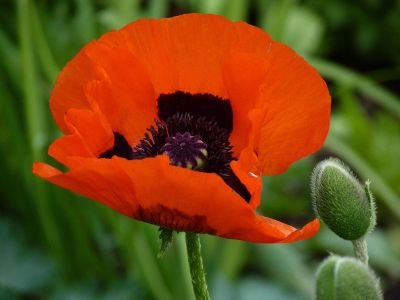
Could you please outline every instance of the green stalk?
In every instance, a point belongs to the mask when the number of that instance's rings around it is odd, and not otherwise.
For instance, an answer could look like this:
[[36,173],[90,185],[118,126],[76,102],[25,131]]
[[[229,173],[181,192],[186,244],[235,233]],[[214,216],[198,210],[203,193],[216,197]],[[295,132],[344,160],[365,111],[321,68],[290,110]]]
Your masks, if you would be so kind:
[[209,300],[210,298],[207,287],[201,254],[201,248],[200,239],[198,234],[194,233],[186,232],[186,243],[187,249],[188,259],[192,281],[193,288],[196,300]]
[[248,257],[248,248],[246,244],[240,241],[234,240],[224,240],[223,243],[218,260],[219,261],[218,268],[223,271],[223,273],[228,279],[233,280],[237,279],[237,278],[244,266]]
[[167,1],[161,0],[150,0],[149,3],[148,12],[147,10],[148,16],[146,17],[153,18],[161,18],[167,15],[168,8],[169,4]]
[[132,248],[136,255],[137,262],[140,266],[146,281],[150,288],[156,299],[164,300],[168,300],[173,299],[160,273],[151,251],[150,246],[146,239],[142,230],[138,230],[132,240]]
[[184,236],[178,235],[176,239],[177,241],[177,246],[178,258],[180,269],[182,281],[181,285],[184,290],[186,297],[185,299],[191,300],[196,298],[195,297],[192,286],[190,274],[190,271],[188,263],[188,257],[186,249],[186,245]]
[[33,45],[31,28],[30,1],[28,0],[18,0],[18,20],[19,38],[21,54],[20,58],[22,67],[22,72],[21,76],[22,82],[24,105],[27,129],[30,145],[32,151],[33,159],[43,159],[43,153],[42,149],[43,143],[43,138],[45,135],[45,126],[44,122],[45,118],[42,113],[42,103],[40,103],[38,85],[36,81],[37,72],[34,57]]
[[229,19],[233,21],[236,21],[245,20],[248,15],[250,5],[250,1],[246,0],[232,0],[227,2],[225,5],[225,10],[224,8],[223,14]]
[[58,67],[49,45],[45,36],[42,25],[41,25],[39,16],[33,1],[31,4],[31,8],[32,24],[34,40],[37,50],[36,52],[38,56],[41,63],[44,74],[49,82],[53,84],[55,82],[57,75],[59,71],[59,67]]
[[138,224],[132,224],[133,220],[127,219],[108,209],[105,212],[105,216],[109,223],[115,233],[115,237],[118,239],[120,246],[128,272],[132,272],[136,269],[140,272],[142,281],[147,287],[154,299],[161,300],[170,300],[174,298],[167,286],[158,266],[149,242],[146,238],[146,235],[143,231],[143,227]]
[[368,265],[368,261],[369,259],[368,254],[368,250],[367,243],[365,237],[362,237],[362,238],[353,241],[352,240],[354,253],[356,257],[357,258],[362,262],[367,265]]
[[75,4],[77,9],[77,12],[75,20],[78,30],[78,34],[82,42],[87,43],[94,39],[97,35],[96,20],[94,12],[94,4],[89,0],[75,0]]
[[[0,67],[2,70],[3,75],[7,74],[12,83],[16,88],[21,89],[20,70],[21,70],[19,48],[11,40],[11,38],[7,36],[2,27],[0,30],[0,57],[2,58],[0,62]],[[11,88],[8,85],[7,88]]]
[[[42,104],[40,100],[37,78],[36,66],[34,56],[31,26],[31,21],[30,0],[17,0],[18,24],[20,51],[20,59],[22,68],[21,75],[23,94],[24,112],[26,123],[30,148],[30,158],[34,161],[41,161],[44,157],[44,139],[46,131],[45,120],[46,116],[42,114],[43,110]],[[64,247],[62,246],[61,237],[58,233],[49,204],[49,197],[44,182],[37,180],[35,184],[36,188],[36,208],[44,233],[45,239],[50,248],[59,258],[63,258]]]

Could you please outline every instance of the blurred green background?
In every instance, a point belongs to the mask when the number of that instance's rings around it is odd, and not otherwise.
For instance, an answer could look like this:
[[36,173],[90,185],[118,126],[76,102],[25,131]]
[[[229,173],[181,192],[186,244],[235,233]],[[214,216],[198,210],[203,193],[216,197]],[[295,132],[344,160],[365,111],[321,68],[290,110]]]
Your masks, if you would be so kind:
[[[331,155],[340,157],[350,165],[362,180],[371,179],[378,206],[378,226],[369,239],[370,263],[382,279],[386,299],[400,299],[400,84],[400,1],[284,0],[273,1],[219,0],[206,1],[190,0],[173,1],[105,0],[0,0],[0,169],[0,299],[91,299],[112,300],[135,299],[180,300],[193,299],[182,234],[178,235],[173,246],[162,259],[156,258],[159,246],[156,227],[131,220],[87,199],[82,198],[38,179],[31,174],[31,161],[50,161],[46,154],[49,143],[59,135],[48,109],[49,94],[60,69],[83,45],[106,31],[121,27],[131,21],[145,17],[159,18],[189,12],[206,12],[224,15],[232,20],[244,20],[267,30],[273,38],[289,45],[316,67],[329,84],[333,100],[332,126],[324,149],[315,155],[296,163],[283,175],[265,178],[263,200],[260,213],[300,226],[313,217],[310,202],[309,178],[316,161]],[[211,294],[215,300],[247,300],[270,299],[279,300],[312,299],[313,277],[318,264],[329,252],[352,254],[351,244],[340,240],[324,227],[318,235],[310,240],[287,245],[260,245],[203,236],[203,252]]]

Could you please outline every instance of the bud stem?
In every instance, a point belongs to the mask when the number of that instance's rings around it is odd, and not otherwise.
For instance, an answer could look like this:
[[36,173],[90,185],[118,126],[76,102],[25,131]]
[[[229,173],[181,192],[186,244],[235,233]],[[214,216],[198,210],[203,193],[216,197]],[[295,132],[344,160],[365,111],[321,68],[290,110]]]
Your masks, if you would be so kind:
[[367,243],[365,237],[361,237],[360,239],[354,240],[352,241],[353,245],[353,249],[356,257],[357,258],[366,265],[368,265],[368,261],[369,257],[368,256],[368,252]]
[[196,300],[210,300],[210,298],[207,287],[201,254],[201,248],[200,239],[198,234],[194,233],[186,232],[186,243],[187,249],[188,259],[192,281],[193,288]]

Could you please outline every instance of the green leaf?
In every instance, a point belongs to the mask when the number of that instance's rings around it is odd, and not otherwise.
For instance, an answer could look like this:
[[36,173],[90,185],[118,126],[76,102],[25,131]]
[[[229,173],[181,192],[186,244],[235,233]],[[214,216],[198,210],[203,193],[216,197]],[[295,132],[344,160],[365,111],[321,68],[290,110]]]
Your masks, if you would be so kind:
[[234,299],[241,300],[260,300],[264,299],[283,300],[306,300],[300,296],[293,293],[288,292],[284,287],[276,283],[272,283],[267,281],[260,278],[246,278],[241,280],[238,286],[238,289],[236,293],[237,297]]
[[173,230],[166,228],[160,227],[159,230],[159,238],[161,243],[160,248],[158,255],[159,258],[164,256],[169,247],[173,240]]
[[374,81],[352,70],[348,69],[343,66],[319,58],[307,57],[307,61],[317,69],[321,74],[325,78],[357,89],[371,98],[371,100],[380,105],[389,112],[400,118],[400,98],[396,95],[375,83]]
[[324,23],[318,15],[305,7],[295,6],[289,11],[286,23],[285,23],[281,41],[292,48],[297,52],[303,55],[307,55],[315,53],[319,47],[319,46],[322,41],[324,30]]
[[305,261],[305,257],[301,252],[297,250],[296,245],[292,244],[270,244],[266,245],[254,245],[256,251],[254,257],[262,270],[272,278],[304,296],[304,298],[310,299],[313,293],[312,280],[312,273]]

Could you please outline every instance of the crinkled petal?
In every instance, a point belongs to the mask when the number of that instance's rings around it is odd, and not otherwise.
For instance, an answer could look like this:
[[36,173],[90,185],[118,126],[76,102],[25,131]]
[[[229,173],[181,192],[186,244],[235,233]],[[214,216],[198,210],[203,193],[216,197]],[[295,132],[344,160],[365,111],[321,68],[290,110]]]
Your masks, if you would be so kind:
[[101,39],[91,42],[80,51],[64,68],[60,74],[51,95],[50,104],[51,110],[56,121],[61,130],[68,134],[68,128],[63,115],[70,109],[87,109],[95,111],[99,109],[106,117],[113,130],[123,134],[130,143],[134,144],[139,141],[147,127],[152,124],[156,115],[156,98],[153,87],[142,64],[133,55],[128,49],[118,30],[104,35]]
[[287,169],[292,163],[318,150],[323,144],[329,130],[330,108],[330,96],[326,84],[317,71],[291,49],[281,44],[275,42],[272,46],[270,54],[268,72],[260,92],[261,99],[259,103],[262,108],[262,119],[256,135],[255,150],[258,154],[263,175],[271,175],[281,173]]
[[140,160],[127,160],[116,157],[109,159],[82,159],[79,168],[63,173],[47,165],[40,163],[35,163],[33,172],[46,180],[98,201],[126,215],[143,221],[178,230],[184,230],[214,234],[223,237],[261,243],[272,243],[298,240],[314,234],[317,230],[316,226],[309,225],[299,231],[288,225],[257,215],[254,209],[235,192],[223,183],[222,179],[214,174],[197,172],[169,165],[167,157],[159,157]]
[[87,109],[70,109],[65,115],[65,123],[70,133],[54,141],[49,148],[49,155],[65,165],[71,168],[73,167],[73,160],[69,159],[72,157],[90,157],[95,158],[113,146],[114,142],[114,136],[109,124],[104,119],[104,118],[99,111],[95,112]]

